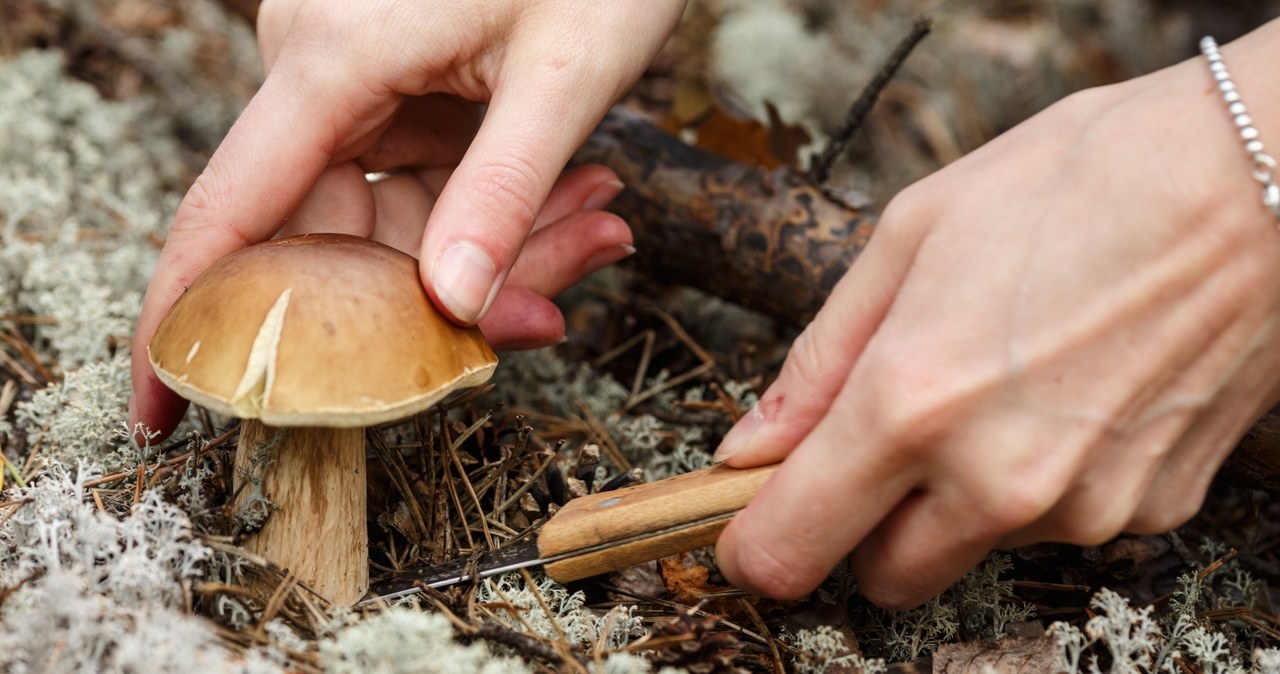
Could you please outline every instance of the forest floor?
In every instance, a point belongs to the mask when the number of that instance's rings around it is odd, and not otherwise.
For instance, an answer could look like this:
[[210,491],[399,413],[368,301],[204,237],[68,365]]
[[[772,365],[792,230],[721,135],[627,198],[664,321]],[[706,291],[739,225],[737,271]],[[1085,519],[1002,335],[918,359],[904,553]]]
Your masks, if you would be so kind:
[[[329,606],[286,572],[240,548],[244,524],[231,504],[236,425],[195,409],[175,437],[151,448],[127,440],[128,346],[144,288],[177,202],[261,80],[252,30],[253,0],[165,3],[158,0],[9,0],[0,7],[0,506],[0,671],[121,671],[650,672],[666,667],[693,672],[1021,671],[1280,672],[1280,507],[1269,493],[1216,483],[1198,518],[1167,536],[1124,536],[1097,548],[1047,544],[995,553],[956,586],[918,610],[892,613],[868,604],[840,569],[804,602],[763,601],[728,587],[705,549],[565,586],[538,574],[517,574],[356,611]],[[864,121],[830,182],[874,213],[900,190],[1073,91],[1138,75],[1192,56],[1202,32],[1226,41],[1280,14],[1280,2],[1157,0],[904,1],[706,0],[692,2],[679,30],[622,106],[689,143],[754,166],[806,166],[921,11],[930,10],[935,25]],[[720,438],[775,375],[797,328],[696,290],[672,287],[625,266],[597,275],[559,299],[570,329],[568,342],[554,349],[505,355],[493,383],[429,413],[369,432],[370,550],[373,578],[419,563],[442,563],[525,537],[569,498],[640,477],[651,480],[705,467]]]

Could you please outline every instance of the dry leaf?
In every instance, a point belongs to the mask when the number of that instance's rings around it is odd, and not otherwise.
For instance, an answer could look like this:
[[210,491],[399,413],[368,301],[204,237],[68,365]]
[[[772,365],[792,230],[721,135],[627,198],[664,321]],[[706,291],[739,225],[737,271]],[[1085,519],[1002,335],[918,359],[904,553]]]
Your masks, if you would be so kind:
[[709,570],[706,566],[690,562],[690,557],[687,552],[679,555],[659,560],[659,572],[666,587],[673,595],[672,599],[677,602],[687,604],[695,604],[707,595],[724,591],[730,588],[713,585],[708,582]]
[[796,166],[799,160],[799,150],[809,144],[812,138],[802,125],[788,125],[780,116],[775,106],[769,102],[765,102],[768,118],[767,124],[726,106],[699,79],[684,78],[677,80],[670,112],[661,125],[664,130],[674,135],[691,132],[696,146],[727,158],[773,170],[783,165]]
[[938,674],[1039,674],[1053,671],[1059,649],[1052,639],[1041,635],[1036,637],[1008,637],[995,641],[973,641],[964,643],[943,645],[933,654],[933,673]]

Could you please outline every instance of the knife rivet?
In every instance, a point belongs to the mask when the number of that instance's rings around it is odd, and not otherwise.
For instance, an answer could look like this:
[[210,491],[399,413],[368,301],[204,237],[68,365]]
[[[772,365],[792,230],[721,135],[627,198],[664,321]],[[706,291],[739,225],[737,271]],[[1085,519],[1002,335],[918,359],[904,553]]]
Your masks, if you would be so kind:
[[614,497],[601,501],[596,507],[602,508],[606,508],[617,504],[623,500],[619,497]]

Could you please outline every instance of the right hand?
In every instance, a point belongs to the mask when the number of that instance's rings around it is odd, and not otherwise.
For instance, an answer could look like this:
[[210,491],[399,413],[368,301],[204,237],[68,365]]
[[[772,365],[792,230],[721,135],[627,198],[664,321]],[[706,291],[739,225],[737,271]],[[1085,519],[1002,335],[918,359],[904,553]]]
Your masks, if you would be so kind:
[[[446,314],[461,324],[475,324],[493,310],[482,328],[495,346],[535,346],[559,340],[563,321],[548,298],[594,268],[627,255],[630,236],[621,220],[597,211],[620,187],[612,173],[598,166],[567,174],[553,190],[568,159],[615,100],[641,73],[679,18],[683,2],[580,3],[569,0],[423,3],[389,0],[349,3],[342,0],[267,0],[259,12],[259,37],[267,78],[182,202],[146,294],[133,345],[133,392],[129,420],[165,434],[176,426],[187,406],[153,374],[145,349],[160,320],[189,283],[212,263],[242,247],[285,234],[333,230],[367,236],[418,254],[425,291]],[[371,188],[363,173],[401,168],[414,169]],[[528,238],[527,264],[515,264]],[[498,294],[505,280],[522,286]],[[488,103],[481,123],[476,103]]]

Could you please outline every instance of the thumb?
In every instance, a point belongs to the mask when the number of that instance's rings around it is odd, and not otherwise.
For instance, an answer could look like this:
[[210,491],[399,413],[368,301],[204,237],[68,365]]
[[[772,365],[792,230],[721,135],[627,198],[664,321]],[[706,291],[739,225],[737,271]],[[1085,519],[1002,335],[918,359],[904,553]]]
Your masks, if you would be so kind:
[[742,468],[781,462],[825,416],[866,345],[886,315],[914,255],[917,239],[902,236],[900,231],[889,231],[881,225],[868,245],[836,286],[820,311],[794,342],[777,377],[749,412],[735,424],[716,451],[714,459]]

